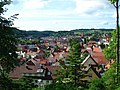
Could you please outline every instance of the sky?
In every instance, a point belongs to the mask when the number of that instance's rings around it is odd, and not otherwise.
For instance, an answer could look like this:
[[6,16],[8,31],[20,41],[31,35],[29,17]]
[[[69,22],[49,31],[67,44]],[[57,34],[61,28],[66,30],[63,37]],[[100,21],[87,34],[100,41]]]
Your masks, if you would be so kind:
[[68,30],[66,31],[77,29],[84,29],[89,28],[89,29],[93,28],[97,29],[106,28],[115,28],[116,26],[116,20],[115,9],[113,5],[107,0],[12,0],[13,2],[9,5],[8,5],[4,7],[9,9],[8,10],[5,14],[5,17],[9,18],[11,16],[15,14],[19,14],[18,19],[17,18],[14,22],[14,27],[16,27],[21,30],[34,30],[43,31],[47,30],[58,31],[63,30],[61,31]]

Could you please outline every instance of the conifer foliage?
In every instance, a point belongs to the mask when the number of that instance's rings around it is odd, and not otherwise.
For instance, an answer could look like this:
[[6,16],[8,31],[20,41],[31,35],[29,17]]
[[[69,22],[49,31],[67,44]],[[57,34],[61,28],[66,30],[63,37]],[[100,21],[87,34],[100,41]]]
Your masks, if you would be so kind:
[[84,72],[82,70],[81,61],[82,63],[81,56],[81,45],[79,39],[74,38],[70,40],[69,43],[70,49],[69,53],[68,58],[66,58],[64,62],[66,62],[61,64],[62,68],[58,73],[59,80],[63,82],[64,83],[65,81],[65,83],[69,82],[67,83],[71,83],[75,86],[83,85],[82,84],[80,81],[80,78],[84,77]]

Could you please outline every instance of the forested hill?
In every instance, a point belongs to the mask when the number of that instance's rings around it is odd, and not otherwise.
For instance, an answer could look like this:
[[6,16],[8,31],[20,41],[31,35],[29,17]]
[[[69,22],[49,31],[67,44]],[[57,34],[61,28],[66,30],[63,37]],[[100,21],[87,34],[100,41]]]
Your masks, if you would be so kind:
[[54,31],[37,31],[33,30],[35,31],[29,31],[21,30],[14,28],[13,29],[13,30],[15,34],[16,37],[19,38],[24,38],[29,37],[33,38],[46,37],[52,36],[57,37],[66,36],[70,35],[81,34],[83,32],[85,33],[83,34],[88,34],[89,33],[90,34],[96,32],[102,32],[100,33],[108,32],[108,33],[112,31],[114,29],[77,29],[69,31],[56,31],[58,32]]

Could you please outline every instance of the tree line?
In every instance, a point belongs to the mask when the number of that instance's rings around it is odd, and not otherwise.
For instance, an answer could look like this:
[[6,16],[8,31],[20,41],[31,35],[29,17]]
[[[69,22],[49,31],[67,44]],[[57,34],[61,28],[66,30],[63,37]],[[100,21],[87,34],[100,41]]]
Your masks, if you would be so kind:
[[16,28],[12,28],[14,33],[16,34],[14,35],[18,38],[35,38],[48,37],[52,37],[50,36],[55,37],[59,37],[68,36],[81,35],[81,33],[84,33],[85,35],[92,34],[95,32],[104,33],[109,33],[114,29],[79,29],[67,31],[32,31],[20,30]]

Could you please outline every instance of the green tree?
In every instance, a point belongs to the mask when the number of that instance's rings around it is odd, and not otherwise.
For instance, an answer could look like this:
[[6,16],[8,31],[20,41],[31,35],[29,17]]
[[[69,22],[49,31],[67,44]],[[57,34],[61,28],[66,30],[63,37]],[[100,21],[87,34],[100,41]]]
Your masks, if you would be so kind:
[[115,60],[116,56],[115,52],[116,54],[116,33],[113,29],[112,34],[112,36],[109,46],[104,49],[104,52],[105,56],[108,60],[112,59]]
[[108,1],[112,1],[111,2],[114,6],[116,10],[116,16],[117,14],[116,21],[116,65],[117,63],[116,68],[116,82],[119,83],[119,78],[118,80],[119,74],[119,0],[110,0]]
[[32,88],[38,87],[34,85],[34,80],[31,78],[24,77],[18,80],[14,80],[12,83],[12,89],[9,90],[32,90]]
[[[120,84],[117,85],[115,81],[116,77],[116,71],[115,73],[116,69],[115,66],[116,68],[116,64],[115,63],[110,67],[111,68],[107,70],[102,77],[102,78],[95,80],[93,80],[89,86],[89,90],[117,90],[115,89],[119,90],[119,88]],[[120,76],[119,75],[119,77],[120,77]]]
[[16,44],[17,44],[16,40],[12,31],[12,28],[10,26],[14,25],[13,24],[14,19],[18,18],[16,16],[19,14],[16,14],[7,19],[1,15],[6,11],[3,7],[5,7],[3,6],[10,4],[11,2],[11,0],[2,0],[0,3],[0,69],[8,73],[16,66],[19,65],[19,59],[18,61],[16,51],[17,49]]
[[45,90],[84,90],[86,89],[82,89],[75,86],[71,83],[66,83],[68,84],[62,83],[55,83],[57,84],[52,84],[45,87]]
[[78,39],[74,38],[75,39],[71,39],[69,42],[71,43],[69,43],[70,47],[70,50],[68,58],[66,58],[65,62],[67,63],[62,64],[64,63],[61,64],[63,68],[62,68],[58,74],[60,74],[58,75],[62,77],[58,78],[62,81],[68,82],[72,82],[74,86],[75,84],[75,86],[78,85],[78,87],[80,83],[80,79],[83,75],[84,77],[83,72],[81,69],[82,69],[81,64],[82,60],[81,59],[81,47],[80,43]]
[[8,74],[5,73],[5,72],[1,72],[3,73],[0,73],[0,90],[12,90],[12,84],[13,86],[12,81],[9,77]]
[[[89,88],[89,90],[106,90],[105,84],[103,80],[101,79],[95,79],[97,80],[93,80],[90,85]],[[109,88],[108,90],[110,90]]]
[[17,18],[16,16],[19,14],[16,14],[7,19],[4,16],[3,18],[3,13],[6,12],[6,8],[5,10],[4,7],[5,5],[9,5],[11,2],[11,0],[1,0],[0,3],[0,90],[12,90],[12,81],[9,77],[8,75],[9,73],[14,67],[19,65],[19,60],[17,58],[16,49],[17,51],[16,44],[17,43],[12,30],[13,28],[11,27],[13,24],[14,19],[18,19]]
[[79,79],[78,73],[80,73],[76,70],[80,70],[81,58],[81,49],[80,45],[79,40],[75,39],[71,39],[70,41],[70,45],[71,49],[70,47],[69,58],[68,56],[67,61],[69,61],[68,71],[69,71],[68,77],[71,79],[72,79],[73,82],[74,80],[74,84],[76,84],[78,79]]
[[110,69],[105,72],[103,77],[101,78],[104,80],[107,90],[115,90],[115,89],[117,86],[115,82],[115,75],[116,77],[115,72],[115,66],[116,68],[115,64],[111,66]]

